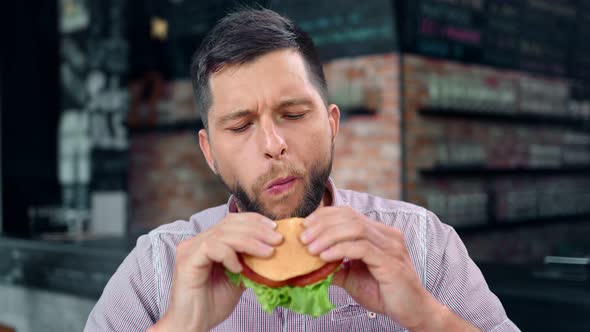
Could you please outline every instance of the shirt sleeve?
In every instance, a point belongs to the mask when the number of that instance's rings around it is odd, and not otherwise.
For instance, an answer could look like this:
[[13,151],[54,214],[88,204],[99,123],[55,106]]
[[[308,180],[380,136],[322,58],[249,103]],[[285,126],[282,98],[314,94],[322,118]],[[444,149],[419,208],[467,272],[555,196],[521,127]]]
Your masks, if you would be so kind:
[[426,287],[439,301],[464,319],[470,322],[483,331],[520,331],[512,321],[508,318],[502,305],[496,295],[491,292],[480,270],[469,256],[465,246],[454,229],[442,223],[433,213],[428,212],[427,249],[427,260],[426,264],[427,282]]
[[151,242],[148,235],[143,235],[138,240],[136,246],[124,260],[107,284],[101,296],[89,316],[84,330],[85,332],[104,331],[144,331],[156,322],[159,316],[157,301],[157,291]]

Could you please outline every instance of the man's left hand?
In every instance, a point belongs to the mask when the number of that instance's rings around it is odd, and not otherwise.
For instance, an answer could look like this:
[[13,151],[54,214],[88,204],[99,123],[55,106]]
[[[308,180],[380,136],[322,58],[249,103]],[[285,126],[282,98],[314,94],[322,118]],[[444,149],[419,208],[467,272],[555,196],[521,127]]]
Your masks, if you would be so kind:
[[355,301],[368,310],[386,315],[411,330],[429,329],[425,326],[432,325],[433,321],[448,316],[449,310],[437,301],[423,286],[415,270],[401,231],[368,218],[349,207],[322,207],[305,219],[304,224],[306,228],[301,236],[301,240],[312,254],[319,254],[324,261],[337,261],[345,258],[349,259],[335,275],[332,283],[345,289]]

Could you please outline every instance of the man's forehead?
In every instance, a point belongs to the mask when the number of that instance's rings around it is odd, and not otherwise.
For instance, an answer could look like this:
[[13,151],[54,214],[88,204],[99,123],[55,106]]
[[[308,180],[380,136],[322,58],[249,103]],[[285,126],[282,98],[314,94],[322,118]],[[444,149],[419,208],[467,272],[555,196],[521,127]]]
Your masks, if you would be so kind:
[[314,88],[307,78],[306,68],[300,55],[293,51],[278,51],[270,53],[254,62],[240,65],[228,65],[211,76],[210,81],[212,95],[211,116],[215,113],[223,113],[234,111],[236,107],[244,108],[256,106],[247,103],[256,103],[261,96],[274,105],[289,100],[297,100],[306,99],[313,102]]
[[282,79],[287,82],[295,78],[304,81],[308,81],[307,67],[302,57],[298,52],[288,49],[271,52],[261,56],[254,60],[244,63],[228,64],[224,65],[210,76],[210,84],[213,90],[220,85],[248,85],[252,85],[252,79],[259,82],[264,79],[279,83]]

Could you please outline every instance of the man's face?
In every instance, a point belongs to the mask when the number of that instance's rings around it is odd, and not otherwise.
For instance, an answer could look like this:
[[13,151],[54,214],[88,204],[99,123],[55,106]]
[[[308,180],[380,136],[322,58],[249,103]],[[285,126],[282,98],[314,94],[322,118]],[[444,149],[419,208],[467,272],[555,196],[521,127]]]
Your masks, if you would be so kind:
[[316,209],[324,196],[325,185],[331,170],[333,151],[333,141],[337,134],[340,114],[335,104],[326,108],[318,92],[310,80],[303,58],[295,50],[279,50],[267,54],[248,64],[225,66],[210,77],[212,104],[208,115],[209,131],[199,131],[200,145],[210,167],[222,180],[236,199],[240,210],[258,212],[272,219],[277,219],[295,216],[305,217]]

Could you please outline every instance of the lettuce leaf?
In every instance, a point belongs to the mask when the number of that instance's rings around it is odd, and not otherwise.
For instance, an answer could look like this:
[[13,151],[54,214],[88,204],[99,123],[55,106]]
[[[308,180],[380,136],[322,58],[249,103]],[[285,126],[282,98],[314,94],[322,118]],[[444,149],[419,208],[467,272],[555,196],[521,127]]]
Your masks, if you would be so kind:
[[328,289],[333,279],[334,273],[331,274],[326,278],[313,284],[302,287],[290,286],[285,286],[277,288],[271,288],[257,283],[239,274],[226,270],[226,274],[232,283],[238,286],[243,283],[245,287],[253,289],[258,301],[264,311],[270,314],[278,306],[286,308],[298,313],[316,317],[324,315],[335,307],[330,301],[328,295]]

